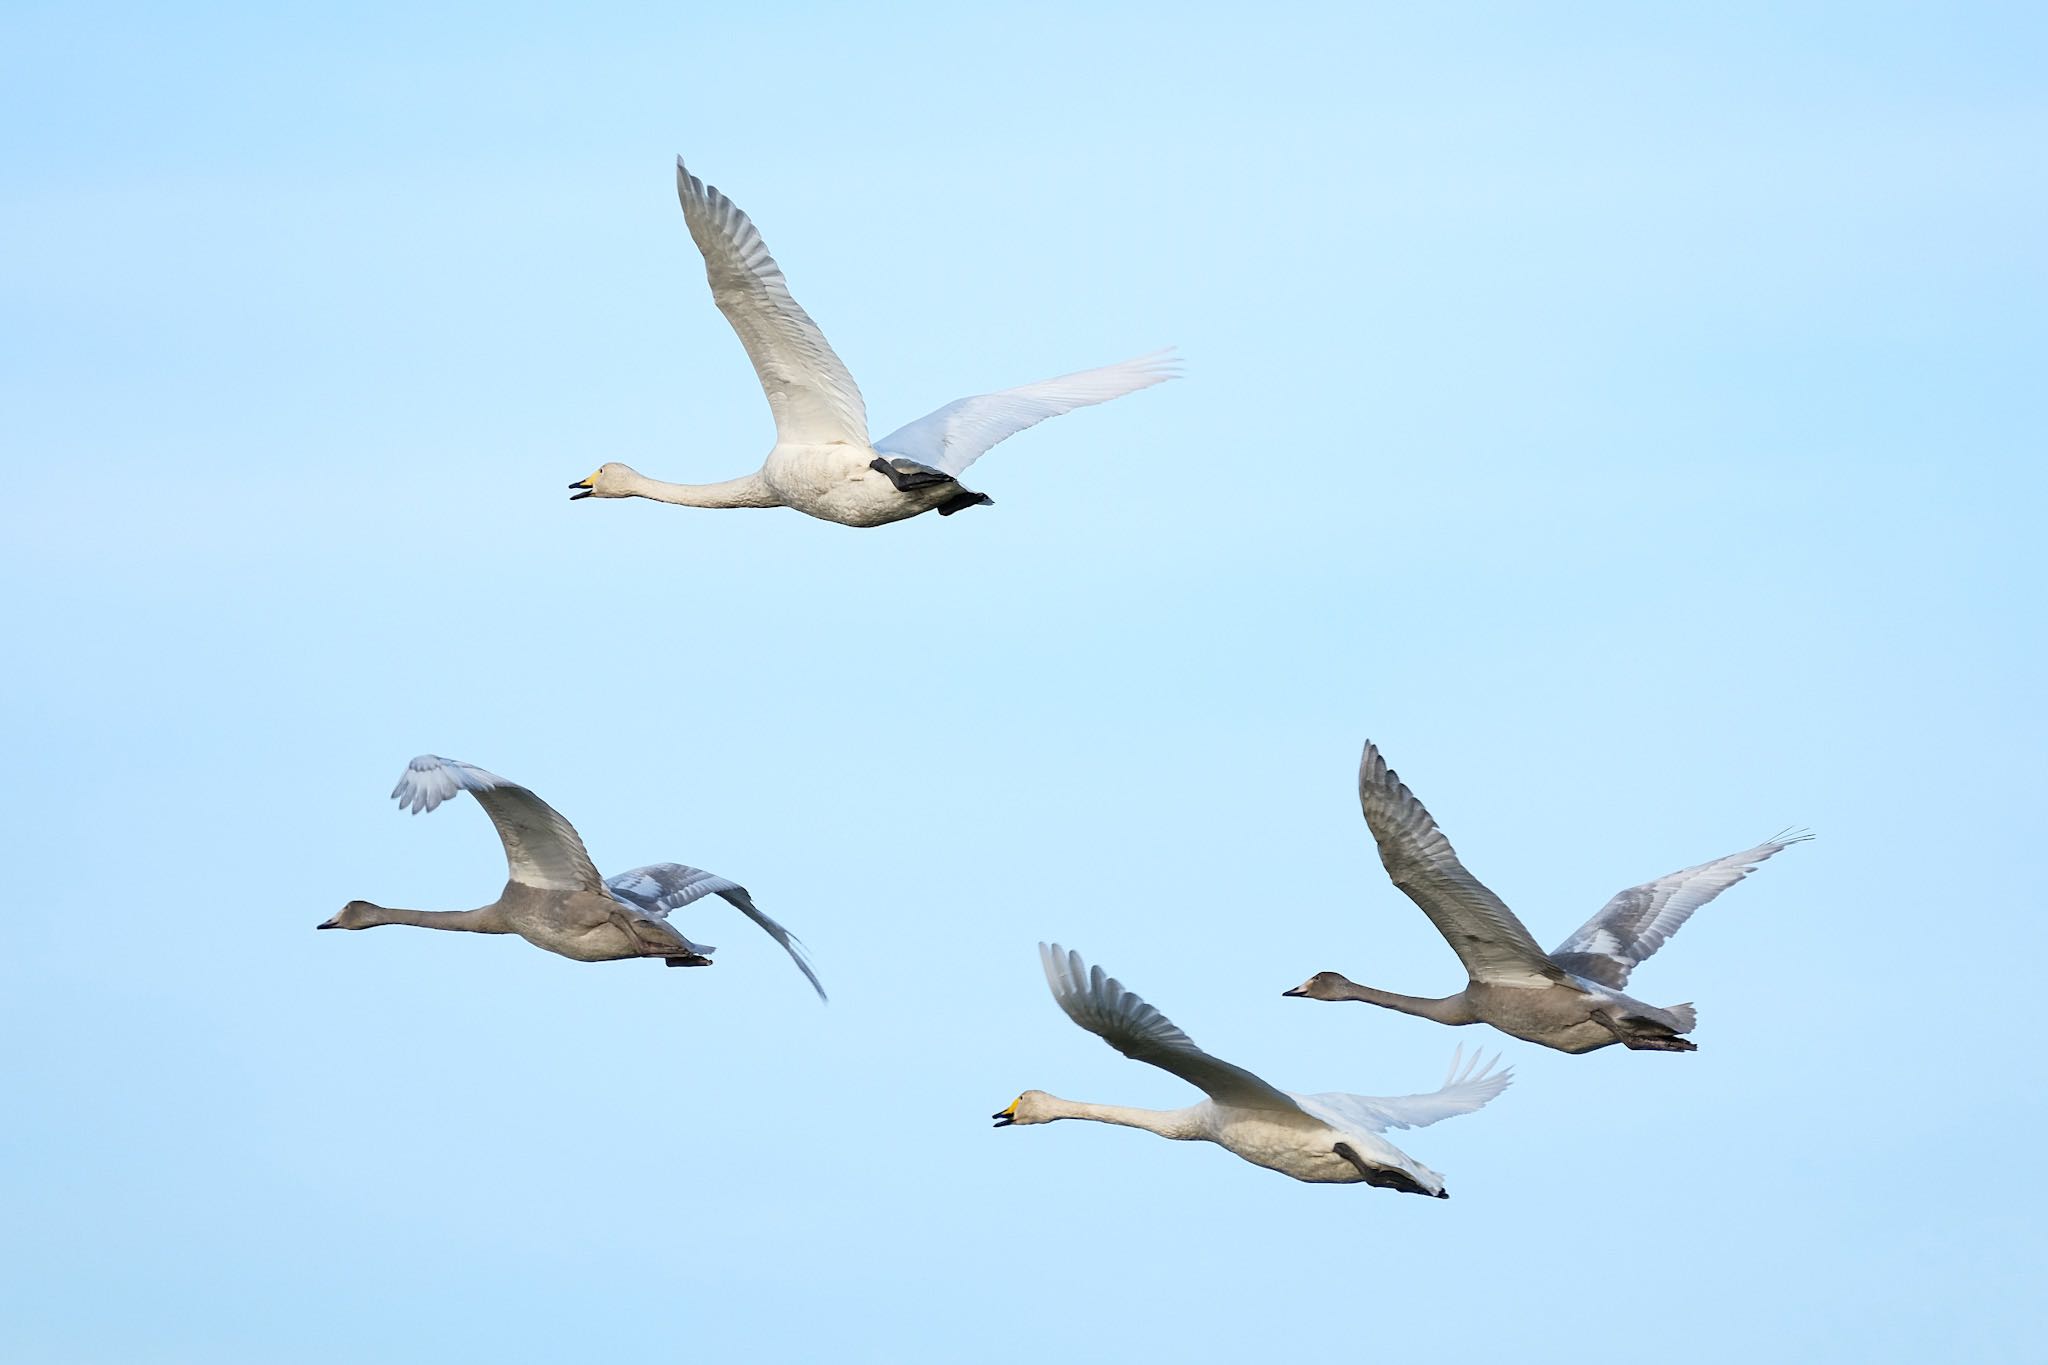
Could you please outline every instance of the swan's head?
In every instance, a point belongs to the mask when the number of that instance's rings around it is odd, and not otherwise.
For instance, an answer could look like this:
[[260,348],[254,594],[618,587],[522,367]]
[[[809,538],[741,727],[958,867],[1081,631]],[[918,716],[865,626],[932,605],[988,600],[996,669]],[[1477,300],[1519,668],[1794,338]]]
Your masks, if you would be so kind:
[[360,929],[375,926],[381,922],[376,916],[377,907],[371,903],[360,900],[352,900],[331,918],[317,925],[315,929]]
[[1048,1122],[1062,1116],[1051,1111],[1050,1101],[1054,1098],[1043,1091],[1029,1090],[1022,1094],[1003,1110],[992,1116],[997,1127]]
[[1284,997],[1307,998],[1323,1000],[1341,1000],[1349,998],[1344,991],[1354,983],[1338,972],[1324,971],[1316,974],[1301,985],[1282,993]]
[[637,476],[637,472],[627,465],[617,462],[607,462],[592,474],[568,486],[572,491],[571,500],[593,497],[616,498],[632,496],[626,485],[628,480]]

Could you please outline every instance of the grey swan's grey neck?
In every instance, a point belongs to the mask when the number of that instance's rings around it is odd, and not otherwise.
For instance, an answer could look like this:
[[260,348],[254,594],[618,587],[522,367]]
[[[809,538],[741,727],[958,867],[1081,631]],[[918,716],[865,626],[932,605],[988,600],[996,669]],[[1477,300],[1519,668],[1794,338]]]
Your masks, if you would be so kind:
[[636,472],[622,480],[626,494],[673,504],[702,508],[767,508],[785,505],[758,473],[711,484],[670,483],[649,478]]
[[1441,998],[1421,998],[1382,990],[1344,979],[1326,999],[1366,1002],[1449,1025],[1465,1025],[1480,1022],[1479,1017],[1464,993]]
[[435,911],[383,906],[365,903],[366,909],[361,913],[365,923],[360,927],[375,927],[383,925],[405,925],[434,929],[495,934],[514,933],[498,903],[466,911]]
[[1059,1119],[1082,1119],[1142,1129],[1170,1139],[1184,1140],[1208,1137],[1206,1129],[1193,1118],[1193,1109],[1164,1111],[1070,1100],[1048,1094],[1042,1102],[1048,1121]]

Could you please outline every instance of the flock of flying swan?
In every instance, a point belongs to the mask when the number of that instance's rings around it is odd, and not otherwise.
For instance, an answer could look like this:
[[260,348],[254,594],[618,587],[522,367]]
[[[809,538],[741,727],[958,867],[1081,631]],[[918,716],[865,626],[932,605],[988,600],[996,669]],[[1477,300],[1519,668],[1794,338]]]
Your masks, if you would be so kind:
[[[571,485],[573,499],[638,497],[702,508],[786,507],[847,526],[879,526],[935,510],[944,516],[993,501],[958,480],[993,445],[1043,420],[1158,384],[1178,374],[1171,350],[1011,389],[959,399],[871,443],[860,390],[813,320],[796,302],[754,224],[728,197],[689,173],[679,157],[676,182],[686,224],[703,257],[714,301],[740,338],[769,402],[777,437],[759,471],[710,485],[660,482],[615,461]],[[1424,912],[1464,965],[1464,990],[1441,999],[1394,994],[1324,970],[1284,996],[1333,1001],[1363,1001],[1452,1026],[1484,1023],[1522,1040],[1574,1054],[1618,1043],[1632,1050],[1692,1051],[1693,1005],[1651,1006],[1624,993],[1631,972],[1707,902],[1807,833],[1786,831],[1755,847],[1624,890],[1548,954],[1507,906],[1467,870],[1428,812],[1369,741],[1358,772],[1361,809],[1391,880]],[[1076,1101],[1029,1089],[993,1117],[998,1128],[1077,1118],[1142,1129],[1171,1139],[1211,1141],[1246,1161],[1309,1183],[1360,1184],[1444,1199],[1444,1179],[1381,1136],[1479,1110],[1507,1088],[1512,1072],[1457,1049],[1442,1087],[1396,1098],[1281,1091],[1250,1071],[1206,1053],[1160,1012],[1072,950],[1040,943],[1041,962],[1054,1000],[1071,1020],[1125,1055],[1185,1079],[1208,1097],[1187,1108],[1163,1111]],[[428,812],[466,790],[487,813],[505,849],[509,877],[497,900],[469,911],[406,910],[354,899],[317,928],[355,930],[394,924],[516,937],[577,962],[651,958],[672,966],[710,966],[714,948],[688,939],[670,917],[709,895],[727,901],[782,946],[822,1000],[826,994],[799,940],[758,908],[744,885],[683,863],[653,864],[601,877],[573,825],[530,790],[468,763],[426,754],[412,760],[391,795],[405,811]]]

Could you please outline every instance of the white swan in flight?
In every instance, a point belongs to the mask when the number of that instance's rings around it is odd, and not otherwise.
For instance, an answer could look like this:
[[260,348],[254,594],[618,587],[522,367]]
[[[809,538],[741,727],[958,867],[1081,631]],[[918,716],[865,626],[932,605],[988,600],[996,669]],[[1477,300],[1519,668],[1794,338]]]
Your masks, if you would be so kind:
[[1038,945],[1052,995],[1069,1018],[1128,1057],[1161,1068],[1202,1089],[1210,1098],[1185,1109],[1161,1111],[1065,1100],[1038,1090],[1027,1091],[994,1116],[997,1128],[1075,1118],[1139,1128],[1173,1139],[1212,1141],[1249,1162],[1310,1183],[1361,1183],[1447,1199],[1442,1178],[1379,1136],[1389,1128],[1421,1127],[1480,1108],[1508,1086],[1512,1073],[1464,1062],[1459,1048],[1443,1087],[1431,1093],[1379,1099],[1343,1093],[1296,1094],[1280,1091],[1248,1071],[1207,1054],[1155,1008],[1060,945]]
[[470,791],[492,821],[507,853],[510,877],[498,901],[470,911],[427,911],[386,907],[355,899],[317,929],[362,929],[390,924],[494,934],[515,934],[533,945],[581,962],[658,957],[671,966],[709,966],[712,947],[691,942],[666,920],[670,913],[710,893],[727,900],[783,946],[823,1000],[826,996],[799,943],[780,925],[757,909],[745,887],[706,871],[674,863],[658,863],[601,879],[574,827],[530,790],[474,766],[429,754],[412,759],[391,795],[414,814],[432,810],[461,791]]
[[677,187],[687,225],[703,256],[714,300],[739,336],[769,400],[777,439],[759,472],[709,485],[674,484],[648,478],[617,461],[570,485],[573,499],[635,497],[705,508],[788,507],[828,521],[863,527],[891,523],[934,509],[945,515],[993,500],[958,483],[959,476],[991,446],[1043,420],[1162,382],[1178,373],[1171,350],[1007,390],[958,399],[870,444],[862,393],[816,324],[794,299],[780,270],[749,218],[722,193],[690,174],[678,157]]
[[1322,972],[1283,995],[1323,1000],[1359,1000],[1452,1025],[1484,1022],[1514,1036],[1573,1054],[1616,1043],[1637,1050],[1693,1051],[1697,1046],[1681,1036],[1696,1026],[1693,1005],[1650,1006],[1622,993],[1632,969],[1664,943],[1700,907],[1788,845],[1812,838],[1809,833],[1786,831],[1761,845],[1621,891],[1552,953],[1545,953],[1509,907],[1467,871],[1429,813],[1368,741],[1360,764],[1359,791],[1363,813],[1392,881],[1420,907],[1455,950],[1470,975],[1466,989],[1447,998],[1416,998],[1360,985],[1335,972]]

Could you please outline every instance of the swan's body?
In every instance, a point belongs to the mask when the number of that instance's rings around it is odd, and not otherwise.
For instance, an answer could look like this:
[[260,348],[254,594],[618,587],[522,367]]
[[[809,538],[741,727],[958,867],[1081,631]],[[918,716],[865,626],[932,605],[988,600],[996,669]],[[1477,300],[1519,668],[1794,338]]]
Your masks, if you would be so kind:
[[1652,1006],[1623,993],[1631,970],[1666,941],[1695,911],[1781,849],[1812,836],[1786,833],[1759,846],[1622,891],[1552,953],[1545,953],[1506,905],[1466,870],[1428,812],[1368,741],[1360,766],[1359,789],[1362,810],[1391,879],[1434,923],[1466,966],[1470,982],[1461,993],[1443,998],[1417,998],[1360,985],[1335,972],[1322,972],[1284,995],[1325,1000],[1361,1000],[1454,1026],[1484,1022],[1519,1038],[1572,1054],[1619,1043],[1636,1050],[1692,1051],[1697,1046],[1681,1037],[1696,1025],[1693,1005]]
[[957,477],[990,447],[1044,419],[1162,382],[1176,373],[1166,352],[1011,389],[957,400],[871,444],[861,391],[816,324],[793,298],[784,277],[749,218],[723,194],[689,174],[678,158],[677,185],[686,223],[703,256],[714,300],[740,337],[767,396],[777,429],[777,441],[758,472],[707,486],[661,482],[614,461],[571,486],[574,497],[638,497],[704,508],[786,507],[847,526],[877,526],[936,510],[945,515],[993,500],[963,487]]
[[823,999],[823,990],[794,937],[755,907],[746,888],[715,874],[676,863],[659,863],[602,879],[570,822],[530,791],[477,767],[428,754],[413,759],[391,795],[413,814],[432,810],[461,791],[469,791],[490,817],[506,850],[510,877],[498,901],[470,911],[430,911],[385,907],[357,899],[320,925],[319,929],[361,929],[389,924],[518,936],[535,946],[581,962],[657,957],[671,966],[708,966],[713,947],[693,943],[666,920],[670,912],[712,893],[734,905],[784,947]]
[[1280,1091],[1250,1072],[1207,1054],[1154,1008],[1072,952],[1040,944],[1042,963],[1055,1000],[1071,1019],[1129,1057],[1161,1068],[1203,1089],[1211,1098],[1185,1109],[1161,1111],[1065,1100],[1038,1090],[1027,1091],[996,1116],[997,1127],[1078,1118],[1138,1128],[1172,1139],[1211,1141],[1251,1163],[1309,1183],[1362,1183],[1448,1198],[1440,1175],[1410,1158],[1379,1135],[1389,1128],[1420,1127],[1480,1108],[1509,1084],[1510,1074],[1463,1063],[1461,1048],[1443,1087],[1432,1093],[1394,1098],[1376,1098],[1340,1093],[1296,1094]]

